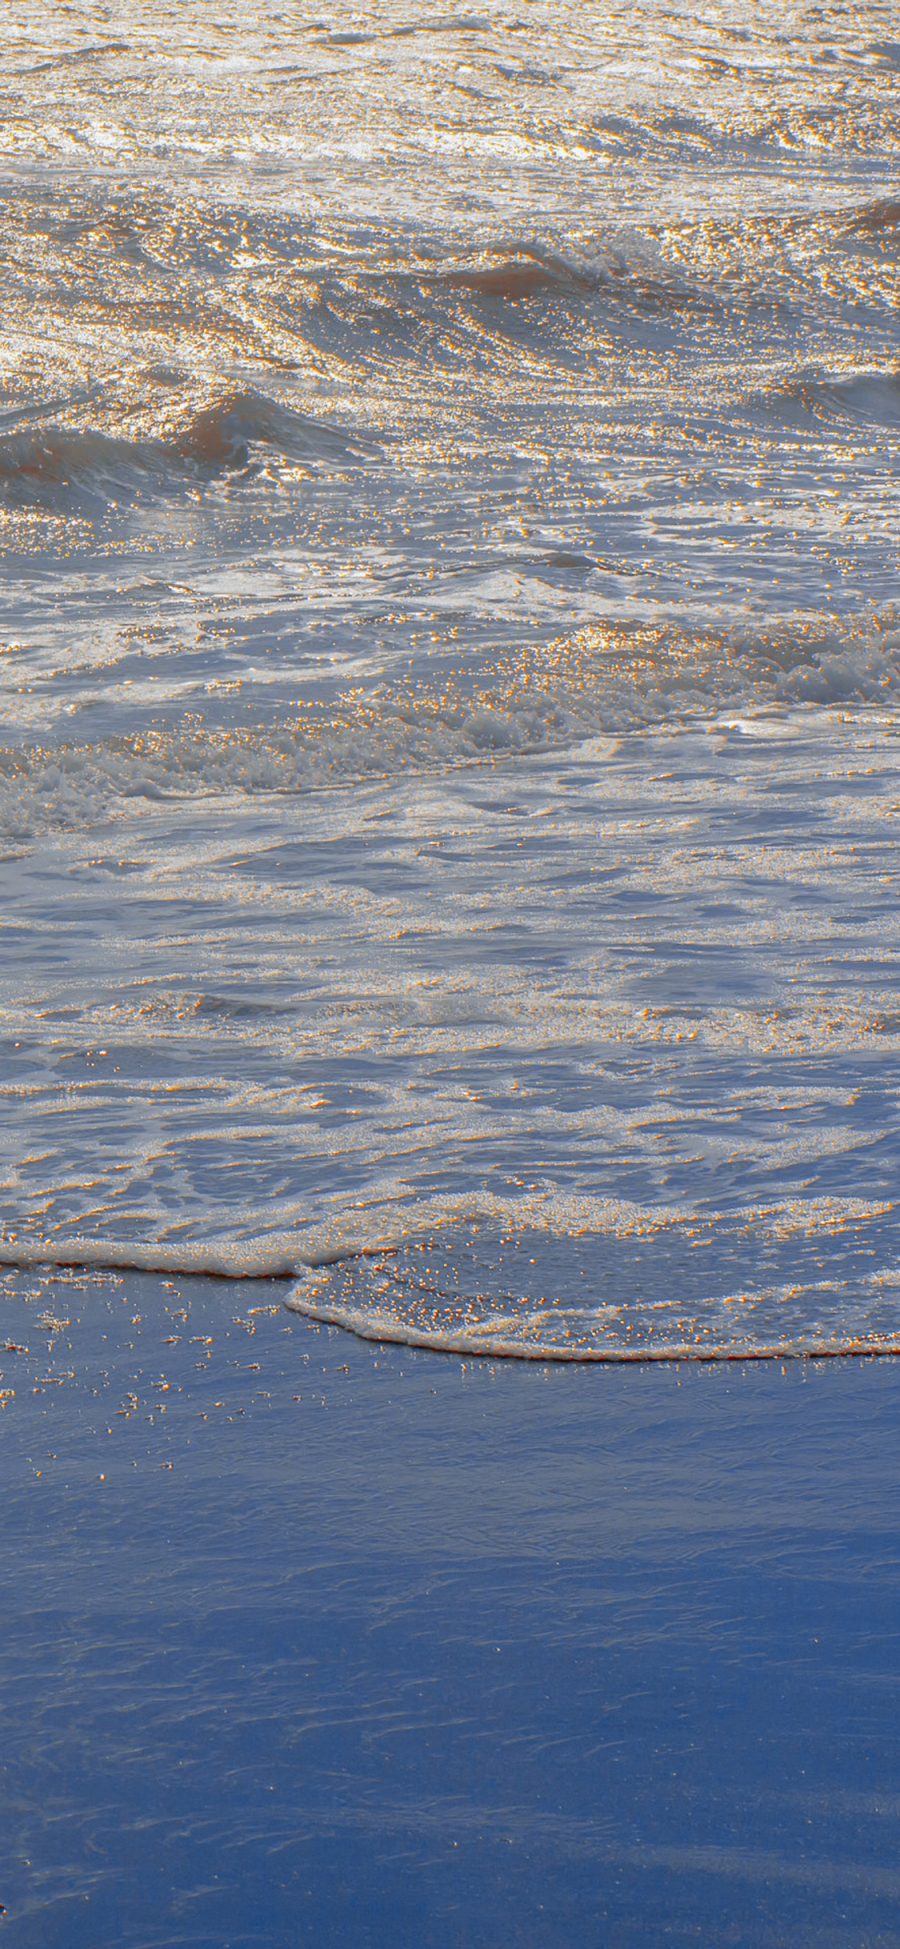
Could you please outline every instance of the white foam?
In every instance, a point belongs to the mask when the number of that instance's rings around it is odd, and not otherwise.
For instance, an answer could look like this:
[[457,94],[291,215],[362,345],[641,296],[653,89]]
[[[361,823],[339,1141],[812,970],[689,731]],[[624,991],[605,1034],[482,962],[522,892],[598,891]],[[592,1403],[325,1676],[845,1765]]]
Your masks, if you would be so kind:
[[[900,1292],[894,1207],[857,1200],[813,1200],[773,1207],[704,1214],[640,1214],[636,1224],[618,1217],[604,1233],[542,1231],[525,1213],[473,1230],[432,1228],[430,1236],[398,1243],[391,1251],[310,1269],[298,1280],[284,1303],[305,1318],[347,1329],[361,1338],[456,1354],[512,1359],[615,1363],[678,1359],[702,1361],[899,1353],[896,1307]],[[769,1271],[769,1283],[731,1287],[727,1281],[750,1262]],[[887,1252],[886,1262],[872,1272],[871,1257]]]
[[460,1359],[477,1358],[547,1363],[621,1365],[688,1362],[706,1364],[848,1357],[900,1356],[900,1334],[866,1335],[843,1338],[765,1341],[750,1345],[699,1346],[691,1341],[675,1339],[651,1346],[568,1347],[549,1337],[529,1340],[494,1329],[480,1332],[460,1326],[444,1331],[429,1331],[398,1320],[388,1310],[363,1312],[351,1306],[329,1305],[313,1298],[301,1286],[286,1299],[285,1307],[319,1324],[336,1326],[366,1341],[452,1355]]
[[892,1203],[852,1196],[786,1199],[736,1210],[696,1209],[689,1205],[645,1205],[622,1199],[552,1190],[512,1195],[479,1190],[433,1196],[374,1196],[364,1207],[338,1211],[322,1222],[312,1218],[293,1232],[269,1232],[262,1212],[249,1235],[134,1240],[77,1233],[44,1236],[7,1230],[0,1234],[0,1264],[22,1268],[54,1265],[219,1276],[232,1279],[280,1278],[319,1273],[332,1266],[393,1253],[412,1244],[448,1234],[488,1231],[512,1237],[535,1234],[559,1240],[651,1240],[694,1225],[701,1230],[740,1223],[783,1239],[822,1230],[829,1233],[892,1213]]
[[399,773],[424,772],[567,748],[602,734],[682,724],[740,707],[770,711],[773,704],[837,706],[894,701],[900,689],[900,625],[895,611],[862,619],[856,627],[807,623],[766,633],[745,630],[693,638],[669,629],[627,631],[595,627],[531,652],[487,684],[449,679],[437,693],[423,684],[399,693],[382,688],[328,708],[294,713],[275,725],[140,731],[92,743],[0,749],[0,834],[21,840],[55,828],[94,824],[138,801],[306,792]]

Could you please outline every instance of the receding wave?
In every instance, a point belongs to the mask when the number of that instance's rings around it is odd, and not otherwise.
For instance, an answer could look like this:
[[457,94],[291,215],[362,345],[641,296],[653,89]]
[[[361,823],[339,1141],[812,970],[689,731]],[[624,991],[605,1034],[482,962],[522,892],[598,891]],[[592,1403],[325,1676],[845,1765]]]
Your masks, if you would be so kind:
[[545,1229],[537,1229],[533,1213],[509,1207],[481,1225],[447,1222],[422,1238],[408,1235],[392,1249],[336,1261],[304,1272],[285,1303],[294,1311],[368,1339],[482,1357],[609,1363],[668,1360],[723,1361],[900,1353],[897,1312],[900,1277],[894,1207],[848,1199],[792,1202],[734,1212],[690,1213],[614,1208],[566,1225],[561,1211]]
[[70,427],[52,422],[34,425],[34,410],[23,416],[29,423],[0,434],[0,499],[14,505],[64,506],[68,503],[116,503],[152,491],[174,491],[190,482],[200,482],[217,473],[247,468],[255,447],[266,447],[309,469],[350,462],[371,453],[373,445],[357,435],[311,419],[250,389],[228,391],[143,437],[117,436],[97,427]]
[[0,1263],[18,1267],[104,1268],[244,1279],[291,1279],[285,1305],[314,1322],[344,1328],[361,1338],[466,1356],[567,1362],[726,1361],[898,1354],[897,1310],[900,1277],[895,1205],[853,1197],[791,1200],[733,1211],[644,1208],[616,1200],[585,1196],[515,1197],[473,1193],[352,1212],[301,1234],[143,1243],[73,1236],[0,1238]]

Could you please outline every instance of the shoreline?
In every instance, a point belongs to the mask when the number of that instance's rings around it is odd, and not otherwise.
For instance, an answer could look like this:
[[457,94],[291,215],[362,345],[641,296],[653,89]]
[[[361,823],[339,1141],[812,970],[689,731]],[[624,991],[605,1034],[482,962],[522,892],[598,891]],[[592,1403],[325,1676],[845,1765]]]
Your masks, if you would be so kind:
[[9,1824],[0,1918],[13,1949],[301,1944],[494,1949],[499,1941],[540,1949],[599,1939],[624,1946],[739,1941],[750,1949],[898,1944],[893,1729],[900,1497],[896,1454],[900,1398],[885,1360],[712,1366],[652,1362],[578,1374],[575,1365],[454,1359],[369,1343],[285,1311],[276,1286],[93,1273],[4,1276],[0,1312],[18,1390],[0,1415],[7,1502],[5,1753]]

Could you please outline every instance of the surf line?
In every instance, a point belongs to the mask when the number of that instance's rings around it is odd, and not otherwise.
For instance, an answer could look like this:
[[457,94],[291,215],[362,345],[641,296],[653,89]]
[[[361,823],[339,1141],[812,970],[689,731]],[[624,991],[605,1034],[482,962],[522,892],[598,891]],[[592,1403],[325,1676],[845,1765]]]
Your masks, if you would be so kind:
[[326,1247],[306,1257],[295,1248],[281,1252],[231,1244],[168,1245],[161,1243],[144,1246],[71,1237],[54,1246],[47,1242],[30,1243],[0,1236],[0,1267],[17,1270],[128,1271],[230,1280],[298,1280],[305,1275],[349,1260],[391,1256],[398,1248],[381,1243]]
[[[610,1366],[670,1363],[711,1364],[889,1357],[900,1357],[900,1337],[798,1343],[770,1343],[757,1346],[700,1346],[683,1343],[659,1347],[574,1347],[482,1337],[469,1339],[464,1332],[437,1332],[353,1313],[351,1308],[327,1305],[293,1292],[283,1301],[286,1309],[316,1324],[332,1325],[369,1342],[397,1345],[467,1358]],[[129,1271],[231,1281],[298,1281],[318,1270],[366,1258],[395,1256],[398,1248],[383,1242],[326,1249],[306,1259],[299,1253],[267,1254],[234,1246],[189,1248],[173,1245],[123,1245],[72,1237],[53,1247],[0,1237],[0,1266],[16,1270]]]
[[509,1340],[468,1339],[464,1333],[438,1332],[355,1316],[349,1308],[324,1305],[292,1295],[285,1300],[285,1308],[317,1323],[336,1326],[368,1341],[416,1348],[463,1358],[498,1359],[564,1364],[625,1365],[672,1363],[714,1364],[900,1356],[900,1338],[799,1343],[773,1343],[753,1347],[699,1346],[683,1343],[665,1347],[601,1347],[575,1348],[543,1343],[533,1345]]
[[807,1360],[900,1356],[900,1339],[799,1344],[768,1344],[750,1348],[700,1347],[683,1344],[659,1348],[566,1348],[542,1343],[534,1346],[510,1341],[468,1340],[462,1335],[436,1333],[356,1319],[345,1309],[316,1306],[290,1297],[284,1302],[287,1309],[318,1323],[334,1325],[370,1342],[400,1345],[469,1358],[605,1365],[669,1363],[718,1364],[754,1361]]

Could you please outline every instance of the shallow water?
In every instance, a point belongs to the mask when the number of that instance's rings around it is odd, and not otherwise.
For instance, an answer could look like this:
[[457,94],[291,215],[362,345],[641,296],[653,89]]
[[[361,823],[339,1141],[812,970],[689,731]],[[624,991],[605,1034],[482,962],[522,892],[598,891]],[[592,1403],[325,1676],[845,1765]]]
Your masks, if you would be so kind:
[[[892,8],[797,8],[788,27],[754,6],[723,6],[696,27],[663,5],[603,13],[553,3],[481,12],[218,10],[194,0],[168,9],[8,7],[0,361],[0,536],[6,575],[2,649],[0,1065],[3,1258],[299,1274],[294,1299],[348,1325],[470,1350],[583,1353],[892,1344],[896,1331],[897,925],[892,846],[896,814],[898,321],[898,44]],[[361,1247],[380,1256],[323,1270]]]
[[897,1949],[896,1619],[898,1598],[898,1399],[892,1362],[605,1369],[437,1359],[430,1353],[370,1346],[284,1313],[281,1285],[102,1273],[7,1273],[0,1282],[5,1404],[0,1409],[4,1502],[0,1920],[8,1949],[269,1949],[418,1948],[567,1949],[574,1943],[747,1945],[747,1949]]

